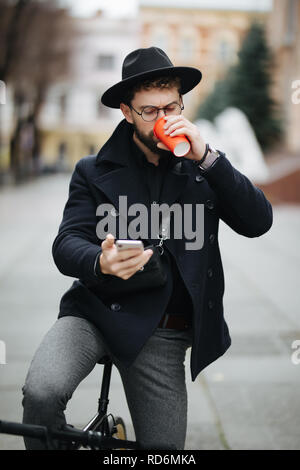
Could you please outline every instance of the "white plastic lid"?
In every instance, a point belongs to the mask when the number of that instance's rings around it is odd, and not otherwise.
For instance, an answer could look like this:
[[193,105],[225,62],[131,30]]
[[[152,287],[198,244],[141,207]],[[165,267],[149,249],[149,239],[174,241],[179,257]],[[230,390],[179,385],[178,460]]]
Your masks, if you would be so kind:
[[174,152],[175,156],[182,156],[186,155],[189,151],[190,150],[190,146],[189,142],[182,142],[175,146]]

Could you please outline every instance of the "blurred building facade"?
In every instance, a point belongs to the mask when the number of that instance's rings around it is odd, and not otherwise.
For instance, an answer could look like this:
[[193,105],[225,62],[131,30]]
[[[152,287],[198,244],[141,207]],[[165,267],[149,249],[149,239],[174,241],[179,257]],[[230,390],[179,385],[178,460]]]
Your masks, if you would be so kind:
[[130,51],[140,47],[158,46],[165,50],[174,64],[197,67],[203,72],[201,84],[185,96],[186,114],[191,120],[198,106],[207,94],[213,89],[215,81],[223,77],[229,66],[237,62],[237,52],[252,20],[267,21],[268,10],[262,7],[250,10],[244,9],[221,9],[216,3],[203,0],[167,1],[163,3],[150,0],[139,0],[138,18],[124,18],[108,17],[99,11],[94,16],[86,18],[74,18],[78,32],[78,39],[74,45],[72,78],[67,81],[57,84],[51,88],[41,116],[41,126],[43,130],[43,161],[52,164],[56,162],[58,166],[72,168],[77,160],[86,155],[96,153],[107,139],[116,125],[122,118],[121,112],[101,105],[100,97],[107,88],[121,79],[121,72],[123,59]]
[[[284,143],[288,151],[300,155],[300,140],[299,136],[300,124],[300,103],[295,101],[300,101],[300,4],[299,0],[273,0],[273,8],[268,21],[267,28],[269,43],[273,50],[275,59],[274,80],[274,97],[281,103],[285,122],[285,139]],[[297,94],[298,99],[295,100]]]
[[122,62],[128,52],[137,48],[139,34],[137,20],[130,18],[108,18],[99,11],[94,16],[86,18],[74,18],[78,35],[74,45],[71,76],[68,80],[58,83],[50,89],[45,105],[41,114],[41,127],[43,134],[43,147],[42,156],[44,163],[51,165],[55,164],[60,168],[71,169],[80,158],[90,154],[95,154],[107,139],[116,125],[122,118],[120,110],[113,110],[102,105],[100,100],[101,96],[106,89],[121,79]]
[[186,113],[187,117],[192,118],[198,106],[214,87],[216,80],[223,78],[228,68],[238,60],[237,53],[250,24],[254,19],[265,24],[268,18],[269,10],[262,2],[255,4],[255,8],[247,9],[243,2],[239,2],[241,7],[222,8],[222,2],[214,2],[203,0],[168,0],[164,2],[153,0],[140,0],[141,42],[141,47],[148,47],[152,45],[160,47],[167,52],[174,65],[194,66],[200,69],[202,73],[202,80],[198,86],[185,97]]

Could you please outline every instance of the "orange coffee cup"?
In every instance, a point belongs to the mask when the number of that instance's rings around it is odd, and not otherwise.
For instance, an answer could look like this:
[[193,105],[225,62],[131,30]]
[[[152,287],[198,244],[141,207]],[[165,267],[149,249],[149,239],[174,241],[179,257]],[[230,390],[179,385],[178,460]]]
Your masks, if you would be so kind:
[[172,137],[170,135],[166,135],[164,127],[166,121],[163,116],[155,122],[153,132],[156,137],[163,143],[173,152],[175,156],[180,157],[184,156],[189,152],[190,148],[190,143],[184,134],[179,135]]

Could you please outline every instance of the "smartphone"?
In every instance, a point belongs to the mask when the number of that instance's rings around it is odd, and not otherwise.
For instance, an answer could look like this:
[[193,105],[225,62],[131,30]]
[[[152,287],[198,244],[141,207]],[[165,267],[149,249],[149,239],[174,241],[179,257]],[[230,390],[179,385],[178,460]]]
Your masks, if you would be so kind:
[[143,250],[144,249],[144,245],[142,241],[140,240],[116,240],[116,242],[115,243],[118,250],[132,249],[139,249]]

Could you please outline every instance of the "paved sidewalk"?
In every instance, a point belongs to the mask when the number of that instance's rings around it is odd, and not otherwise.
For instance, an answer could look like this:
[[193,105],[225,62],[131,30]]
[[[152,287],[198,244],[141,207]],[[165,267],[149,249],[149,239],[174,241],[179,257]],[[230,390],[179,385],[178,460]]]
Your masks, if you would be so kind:
[[[300,253],[298,246],[300,227],[300,206],[279,206],[274,208],[274,223],[272,229],[262,237],[252,239],[240,236],[220,221],[219,239],[225,275],[225,289],[224,308],[233,343],[225,355],[205,369],[193,383],[190,377],[189,351],[186,360],[186,370],[189,398],[187,449],[300,449],[300,365],[292,364],[292,341],[300,338],[300,304],[299,291]],[[31,359],[43,336],[56,319],[60,298],[73,280],[61,275],[54,264],[51,253],[52,242],[57,233],[67,195],[70,175],[52,175],[32,183],[0,191],[0,213],[1,217],[0,246],[0,339],[6,343],[6,365],[0,365],[0,419],[20,421],[22,417],[21,390]],[[76,390],[67,410],[67,419],[75,425],[83,425],[96,409],[102,368],[98,365]],[[113,369],[110,403],[112,412],[123,415],[127,423],[130,438],[135,438],[120,378],[117,371]],[[24,449],[22,438],[0,435],[0,449]]]

